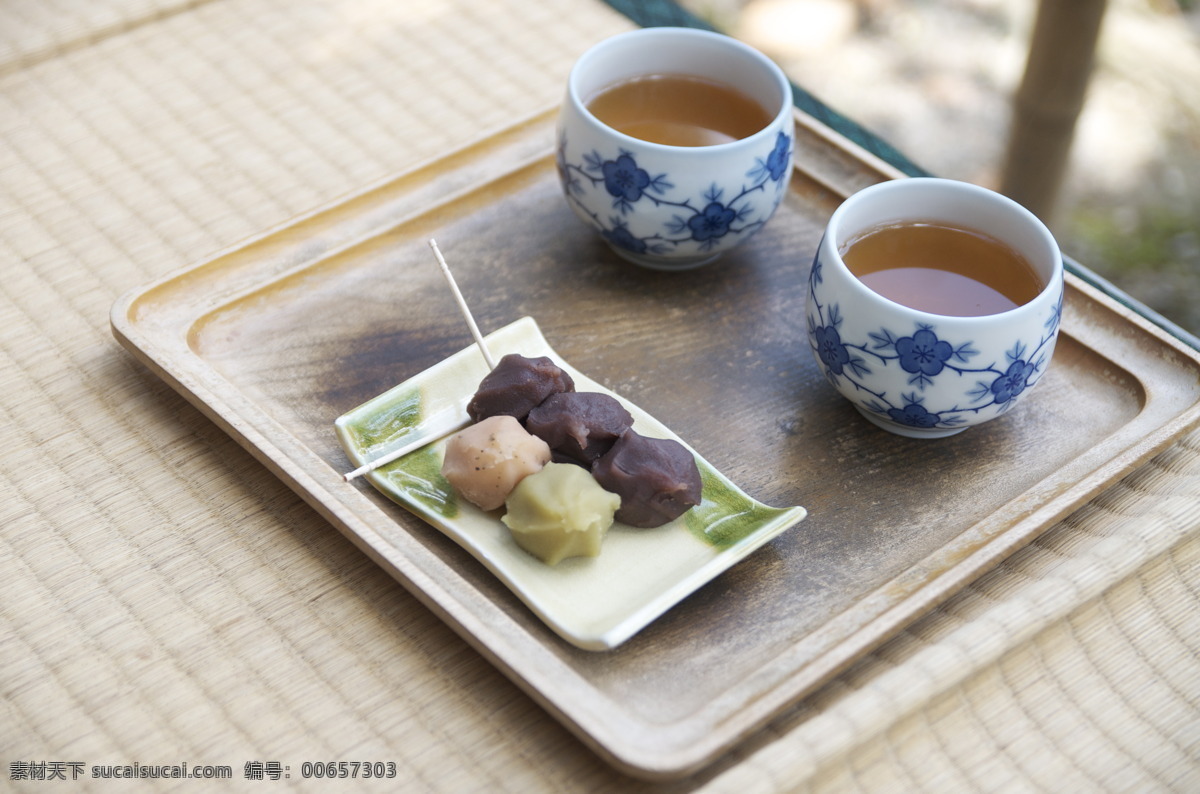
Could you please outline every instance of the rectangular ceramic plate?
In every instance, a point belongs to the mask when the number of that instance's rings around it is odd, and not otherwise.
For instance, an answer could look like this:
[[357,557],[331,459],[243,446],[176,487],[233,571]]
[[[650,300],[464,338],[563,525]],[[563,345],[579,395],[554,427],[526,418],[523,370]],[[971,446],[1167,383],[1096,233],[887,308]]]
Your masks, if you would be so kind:
[[[464,407],[487,372],[487,364],[474,344],[338,418],[335,424],[341,444],[356,468],[393,450],[430,437],[438,440],[366,474],[375,487],[446,533],[496,575],[555,632],[574,645],[589,650],[608,650],[622,643],[683,598],[804,518],[803,507],[773,508],[754,501],[697,455],[703,486],[701,503],[666,525],[642,530],[616,523],[607,532],[598,557],[572,557],[550,566],[520,549],[494,513],[485,512],[457,497],[452,487],[438,474],[446,451],[439,417],[449,417],[452,425],[468,418]],[[576,370],[548,344],[532,318],[523,318],[485,337],[489,352],[496,358],[513,352],[528,357],[549,357],[571,377],[577,391],[606,393],[621,402],[634,418],[633,429],[645,436],[687,443],[644,411]]]
[[[745,246],[715,265],[679,275],[641,270],[618,259],[564,207],[553,164],[553,111],[376,187],[127,296],[115,304],[111,322],[120,341],[239,441],[597,752],[626,771],[648,777],[674,777],[703,766],[1157,451],[1200,418],[1200,363],[1195,352],[1074,276],[1070,276],[1061,336],[1052,364],[1035,393],[1005,417],[945,440],[909,440],[874,429],[823,382],[805,340],[803,305],[809,263],[827,217],[847,194],[895,173],[801,114],[798,118],[796,169],[788,197],[772,222]],[[483,329],[489,332],[531,315],[561,356],[598,383],[651,413],[751,497],[767,505],[805,505],[808,518],[700,588],[614,651],[586,652],[559,637],[481,562],[438,530],[362,482],[345,483],[340,475],[353,467],[331,427],[336,418],[468,346],[470,340],[426,244],[436,237]]]

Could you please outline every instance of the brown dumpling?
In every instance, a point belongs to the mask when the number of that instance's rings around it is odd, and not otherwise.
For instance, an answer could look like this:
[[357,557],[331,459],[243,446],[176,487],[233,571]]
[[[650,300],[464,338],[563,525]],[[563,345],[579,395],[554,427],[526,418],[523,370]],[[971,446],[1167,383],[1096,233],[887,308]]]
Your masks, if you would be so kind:
[[570,376],[547,357],[528,358],[518,354],[507,354],[501,358],[494,368],[481,382],[467,409],[468,414],[474,422],[496,415],[510,415],[523,422],[530,411],[552,394],[574,391],[574,384]]
[[590,468],[594,461],[607,452],[618,438],[632,426],[633,417],[616,399],[606,394],[595,392],[565,392],[552,395],[530,412],[525,424],[527,431],[545,440],[552,452],[554,461],[574,463]]
[[647,528],[660,526],[673,520],[701,502],[702,482],[694,456],[679,442],[642,436],[632,429],[626,431],[606,454],[596,461],[591,472],[601,486],[621,497],[621,505],[615,516],[616,520],[630,526]]

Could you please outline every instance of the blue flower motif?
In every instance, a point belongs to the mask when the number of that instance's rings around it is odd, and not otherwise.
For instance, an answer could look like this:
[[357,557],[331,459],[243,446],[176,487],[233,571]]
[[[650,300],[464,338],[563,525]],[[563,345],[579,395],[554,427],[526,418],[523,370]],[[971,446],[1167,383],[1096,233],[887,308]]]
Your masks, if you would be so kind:
[[790,147],[790,137],[781,132],[777,137],[775,147],[768,157],[766,163],[766,167],[772,181],[778,181],[784,176],[788,164]]
[[924,327],[911,336],[898,339],[895,343],[895,349],[899,356],[899,363],[904,370],[911,373],[918,373],[931,377],[940,373],[954,352],[952,345],[945,341],[939,340],[934,332]]
[[692,238],[702,242],[722,237],[729,232],[731,224],[737,215],[735,211],[714,200],[706,206],[702,212],[690,218],[687,223],[692,233]]
[[638,167],[633,157],[623,153],[614,161],[604,161],[602,168],[602,172],[606,189],[611,196],[630,202],[635,202],[642,196],[643,190],[652,182],[649,174],[644,170]]
[[[714,183],[699,196],[681,195],[666,171],[656,175],[639,166],[638,156],[627,150],[620,149],[613,155],[594,150],[582,152],[575,163],[568,157],[566,135],[560,135],[556,161],[564,191],[579,213],[595,226],[614,247],[636,253],[668,255],[696,248],[696,253],[718,250],[733,238],[748,236],[765,223],[780,199],[769,200],[766,213],[753,202],[754,193],[764,192],[772,172],[777,180],[776,194],[781,194],[791,155],[791,138],[781,135],[770,163],[756,156],[750,184],[742,183],[739,190],[727,200],[724,194],[734,192],[732,187]],[[591,202],[593,195],[611,197],[611,209],[617,215],[602,219]],[[657,211],[669,207],[670,215]],[[631,219],[635,222],[629,227],[624,219]]]
[[[847,327],[838,303],[824,293],[818,253],[810,275],[806,315],[809,340],[823,373],[862,409],[897,424],[923,430],[950,429],[972,423],[972,417],[1003,414],[1013,407],[1021,395],[1036,383],[1051,354],[1062,309],[1060,297],[1046,325],[1051,329],[1037,340],[1017,339],[1003,354],[1002,362],[972,365],[972,360],[982,356],[974,342],[940,338],[935,325],[918,322],[907,337],[890,328],[884,326],[877,332],[865,331],[866,340],[860,343],[858,329],[845,338]],[[938,403],[926,406],[925,390],[936,383],[942,388],[929,393]],[[869,378],[876,366],[892,376],[881,381]],[[915,391],[897,393],[898,381],[905,381]],[[854,392],[850,396],[843,378]]]
[[631,233],[626,225],[620,224],[616,224],[612,230],[602,230],[601,234],[606,240],[619,247],[640,254],[645,253],[647,249],[647,244],[642,240],[636,237]]
[[816,341],[818,357],[835,375],[842,375],[844,366],[850,361],[850,354],[841,340],[839,332],[833,326],[821,326],[814,329],[814,337]]
[[1037,368],[1033,364],[1020,360],[1016,360],[1009,367],[1007,371],[992,383],[990,389],[994,396],[995,402],[999,404],[1006,403],[1018,396],[1028,385],[1028,380]]
[[920,428],[931,428],[937,425],[939,421],[939,414],[931,413],[922,405],[914,402],[907,405],[903,408],[892,408],[888,410],[888,414],[891,419],[899,424]]

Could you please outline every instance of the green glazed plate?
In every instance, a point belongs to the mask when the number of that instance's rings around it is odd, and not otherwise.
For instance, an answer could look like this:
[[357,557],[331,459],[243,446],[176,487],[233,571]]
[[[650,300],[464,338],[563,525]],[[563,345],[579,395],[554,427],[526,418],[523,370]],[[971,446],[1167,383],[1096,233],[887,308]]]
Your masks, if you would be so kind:
[[[703,502],[672,522],[654,529],[636,529],[616,522],[609,531],[597,558],[569,558],[551,567],[519,548],[500,519],[501,511],[485,512],[458,497],[440,473],[446,434],[469,421],[464,408],[488,370],[480,350],[472,345],[338,418],[334,424],[341,444],[356,468],[416,439],[429,438],[431,443],[364,475],[376,489],[451,537],[509,587],[552,630],[572,644],[587,650],[610,650],[625,641],[691,593],[806,517],[803,507],[776,508],[754,501],[697,454],[703,485]],[[550,357],[574,379],[577,390],[602,392],[618,398],[634,417],[634,428],[645,436],[682,440],[641,409],[578,372],[552,350],[532,318],[523,318],[486,337],[487,347],[496,359],[508,353]]]

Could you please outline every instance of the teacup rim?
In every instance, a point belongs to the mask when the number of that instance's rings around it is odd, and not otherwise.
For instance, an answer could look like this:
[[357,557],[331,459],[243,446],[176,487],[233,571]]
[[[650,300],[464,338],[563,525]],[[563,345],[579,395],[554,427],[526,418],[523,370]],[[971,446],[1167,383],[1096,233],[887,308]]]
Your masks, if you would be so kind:
[[[854,290],[901,312],[942,322],[968,322],[977,324],[997,318],[1003,320],[1018,314],[1038,311],[1041,306],[1061,293],[1064,277],[1064,267],[1061,250],[1055,237],[1042,220],[1018,202],[998,192],[970,182],[942,177],[928,177],[918,176],[893,179],[871,185],[850,195],[834,210],[825,228],[821,243],[827,243],[838,267],[846,273]],[[873,290],[850,272],[842,257],[837,233],[840,222],[856,201],[873,193],[892,190],[902,190],[915,185],[936,183],[957,190],[985,197],[998,203],[1030,224],[1051,256],[1051,273],[1042,290],[1029,301],[1004,311],[981,315],[959,315],[941,314],[920,309],[895,301]],[[934,221],[942,220],[937,218],[915,218],[911,220]]]
[[[762,141],[777,134],[781,124],[788,125],[794,113],[794,94],[790,80],[778,64],[758,49],[730,35],[701,29],[670,26],[658,26],[621,32],[596,42],[576,59],[568,75],[566,100],[572,104],[582,119],[614,136],[617,141],[626,142],[643,150],[661,153],[689,153],[692,157],[697,151],[723,153],[742,148],[750,148],[762,145]],[[769,123],[753,134],[733,141],[702,146],[683,146],[658,143],[626,134],[606,124],[593,114],[579,94],[576,82],[579,71],[594,53],[620,40],[643,37],[649,38],[671,36],[709,40],[737,50],[763,65],[779,85],[781,92],[780,106]]]

